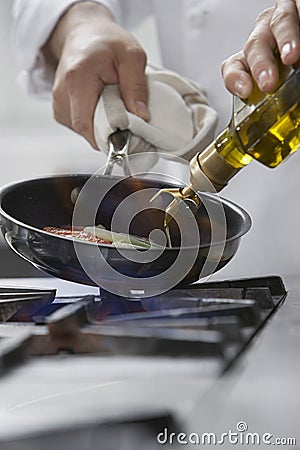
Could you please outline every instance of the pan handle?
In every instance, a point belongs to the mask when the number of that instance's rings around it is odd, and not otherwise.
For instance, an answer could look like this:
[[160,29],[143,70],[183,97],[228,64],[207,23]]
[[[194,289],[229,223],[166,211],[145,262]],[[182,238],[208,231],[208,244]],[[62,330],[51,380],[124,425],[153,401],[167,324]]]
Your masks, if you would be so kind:
[[[125,176],[132,176],[128,160],[128,150],[129,150],[131,134],[129,130],[122,130],[118,129],[109,136],[109,150],[105,168],[104,171],[104,175],[111,175],[114,167],[117,162],[121,162]],[[71,193],[71,200],[73,204],[75,204],[81,190],[81,187],[75,187]]]
[[104,175],[111,175],[116,162],[121,162],[124,172],[125,176],[131,176],[131,173],[128,160],[128,153],[130,141],[131,134],[129,130],[121,130],[119,129],[110,135],[109,140],[109,151],[105,169],[104,171]]

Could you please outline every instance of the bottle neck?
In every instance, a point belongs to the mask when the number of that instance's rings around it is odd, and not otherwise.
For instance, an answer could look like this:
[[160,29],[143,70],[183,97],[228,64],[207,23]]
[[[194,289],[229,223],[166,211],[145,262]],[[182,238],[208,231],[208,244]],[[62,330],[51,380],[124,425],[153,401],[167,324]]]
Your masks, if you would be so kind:
[[229,180],[234,176],[244,167],[252,161],[252,157],[244,153],[241,145],[233,127],[229,126],[202,152],[194,156],[190,163],[190,179],[192,187],[195,191],[206,191],[210,192],[215,191],[219,192],[227,185]]

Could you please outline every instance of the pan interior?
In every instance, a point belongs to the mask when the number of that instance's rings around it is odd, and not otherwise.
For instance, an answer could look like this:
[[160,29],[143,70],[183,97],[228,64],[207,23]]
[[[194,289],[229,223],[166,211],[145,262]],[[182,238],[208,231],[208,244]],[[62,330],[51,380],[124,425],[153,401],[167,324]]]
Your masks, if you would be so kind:
[[[118,205],[129,196],[139,191],[138,201],[140,205],[134,207],[139,211],[132,219],[128,228],[127,220],[125,216],[123,225],[122,218],[113,223],[115,232],[128,232],[134,235],[148,237],[150,232],[155,229],[163,230],[164,209],[167,204],[167,198],[165,205],[160,205],[160,209],[149,207],[148,197],[144,197],[143,193],[152,188],[159,189],[167,186],[156,181],[133,178],[119,179],[115,177],[94,176],[91,183],[89,175],[75,175],[43,178],[20,183],[8,188],[2,196],[1,203],[2,210],[15,220],[40,230],[46,226],[59,227],[72,224],[74,204],[72,200],[72,193],[80,191],[85,184],[89,180],[88,198],[83,199],[87,212],[81,215],[81,226],[90,226],[96,224],[101,224],[111,230],[112,219]],[[249,218],[244,211],[228,202],[222,200],[222,205],[224,209],[226,224],[226,240],[233,239],[245,233],[249,226]],[[211,241],[211,226],[214,215],[210,212],[215,208],[219,208],[220,202],[212,196],[206,195],[205,204],[209,203],[209,215],[206,207],[201,207],[197,213],[196,218],[201,235],[201,246],[209,245]],[[171,229],[174,246],[181,246],[181,236],[176,222],[172,220]],[[98,204],[99,197],[103,199],[96,209],[96,215],[95,223],[90,223],[90,217],[95,215],[89,208],[89,204]],[[218,234],[218,225],[217,220],[213,225]],[[224,231],[220,229],[220,237]]]

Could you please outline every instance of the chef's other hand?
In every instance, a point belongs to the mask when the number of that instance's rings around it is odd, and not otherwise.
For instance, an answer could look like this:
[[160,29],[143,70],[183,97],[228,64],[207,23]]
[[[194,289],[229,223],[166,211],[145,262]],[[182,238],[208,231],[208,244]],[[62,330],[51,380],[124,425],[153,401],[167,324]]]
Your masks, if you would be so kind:
[[275,50],[280,56],[281,62],[285,65],[295,65],[300,59],[300,34],[299,30],[300,22],[300,0],[277,0],[276,5],[263,11],[258,17],[253,30],[245,44],[243,51],[233,55],[224,61],[222,65],[222,74],[226,88],[232,93],[242,98],[247,98],[253,90],[253,78],[262,92],[270,92],[275,88],[278,82],[278,70],[276,64]]
[[55,78],[53,90],[53,107],[55,119],[60,123],[74,130],[86,138],[93,147],[97,148],[94,136],[93,125],[93,117],[97,102],[105,85],[119,83],[122,98],[127,109],[133,113],[148,121],[150,116],[147,104],[148,98],[147,80],[145,75],[146,55],[134,37],[118,25],[114,20],[110,12],[102,5],[87,1],[77,3],[70,7],[58,23],[43,50],[47,61],[55,67]]

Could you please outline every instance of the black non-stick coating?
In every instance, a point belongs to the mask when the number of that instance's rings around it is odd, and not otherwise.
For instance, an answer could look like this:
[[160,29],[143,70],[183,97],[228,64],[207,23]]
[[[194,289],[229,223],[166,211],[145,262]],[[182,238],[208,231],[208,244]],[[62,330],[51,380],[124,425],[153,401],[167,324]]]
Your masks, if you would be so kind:
[[[80,190],[90,178],[89,175],[61,175],[19,182],[3,188],[0,192],[0,211],[2,232],[9,245],[20,255],[42,270],[57,277],[83,284],[98,285],[82,268],[71,240],[49,234],[41,230],[46,226],[60,226],[72,223],[74,205],[71,199],[75,192]],[[223,254],[219,263],[207,267],[205,273],[201,273],[210,245],[210,226],[205,208],[200,208],[197,214],[197,219],[201,235],[201,243],[196,261],[183,280],[178,280],[182,284],[188,284],[221,268],[228,263],[236,252],[241,238],[250,228],[251,222],[247,213],[237,206],[226,200],[222,199],[227,225],[227,235]],[[109,228],[112,216],[116,208],[123,199],[134,192],[153,187],[157,188],[166,187],[161,182],[131,178],[123,179],[107,176],[94,176],[91,183],[90,198],[109,191],[105,196],[97,212],[96,223],[100,223]],[[106,245],[99,247],[104,256],[117,271],[130,277],[151,277],[161,274],[173,264],[178,255],[179,248],[165,249],[163,254],[150,263],[138,263],[126,258],[126,248],[120,254],[117,249]],[[130,227],[130,233],[146,237],[152,229],[162,228],[163,212],[148,206],[144,212],[136,216]],[[214,197],[205,193],[205,201],[213,205],[215,201]],[[180,247],[180,239],[175,227],[173,233],[174,240]],[[89,252],[94,246],[82,242],[83,250]],[[80,225],[94,225],[88,222]],[[94,258],[91,252],[91,265]],[[86,203],[88,209],[89,202],[87,198]],[[187,255],[190,250],[186,248]]]

